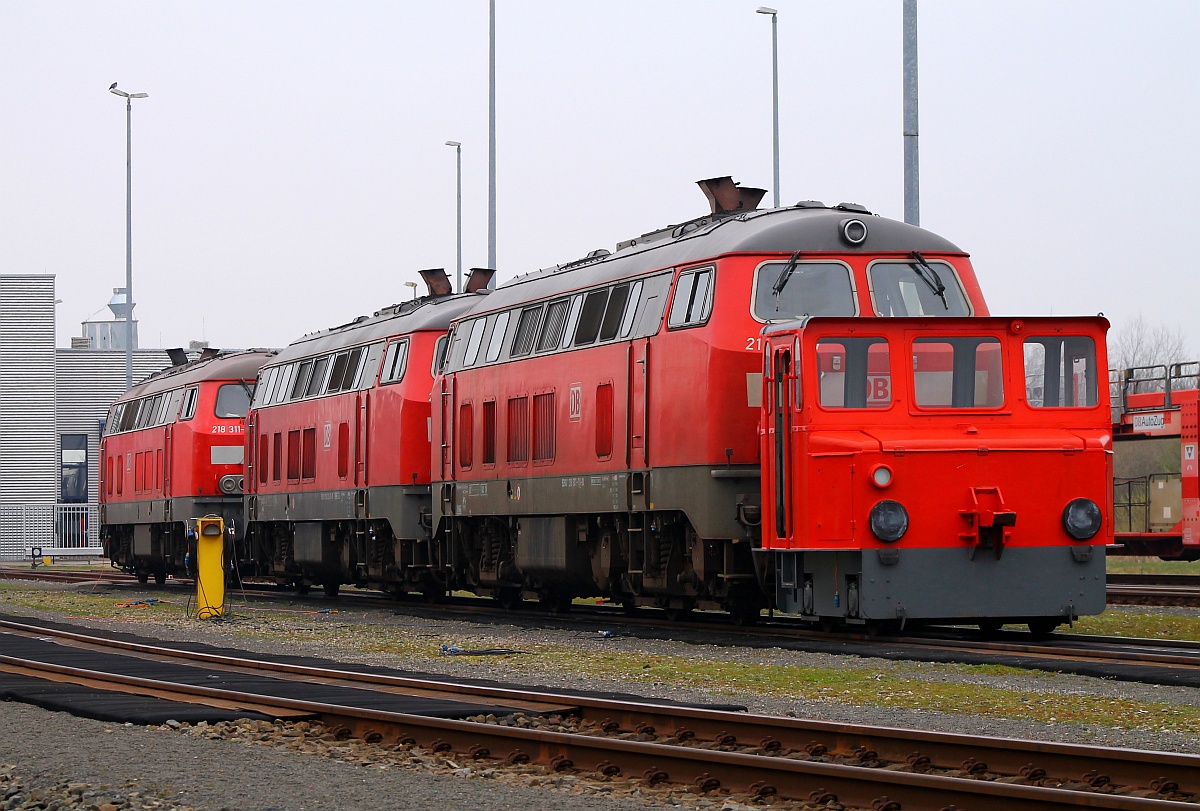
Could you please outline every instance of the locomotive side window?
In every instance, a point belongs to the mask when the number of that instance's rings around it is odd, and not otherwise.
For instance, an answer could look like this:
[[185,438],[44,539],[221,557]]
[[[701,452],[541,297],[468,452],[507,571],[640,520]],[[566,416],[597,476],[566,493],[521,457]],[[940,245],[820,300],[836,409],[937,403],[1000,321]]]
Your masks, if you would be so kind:
[[295,364],[289,364],[281,368],[277,389],[272,401],[272,403],[281,403],[286,399],[291,386],[296,367]]
[[610,292],[607,288],[588,293],[584,301],[573,344],[577,346],[593,343],[598,335]]
[[465,355],[462,364],[465,367],[473,366],[477,361],[485,329],[486,319],[480,318],[472,321],[470,332]]
[[712,309],[712,291],[714,270],[710,267],[698,271],[681,273],[672,302],[668,324],[670,328],[675,328],[700,324],[706,322]]
[[1034,407],[1094,407],[1099,401],[1099,382],[1094,341],[1088,336],[1030,336],[1024,342],[1024,358],[1027,402]]
[[301,363],[295,372],[291,390],[287,397],[288,400],[296,400],[302,398],[306,391],[312,376],[313,360],[308,360]]
[[272,480],[277,483],[281,481],[283,447],[282,434],[278,432],[273,433],[272,458]]
[[817,356],[820,405],[827,408],[886,408],[892,405],[894,398],[891,373],[889,344],[886,339],[866,337],[821,338],[817,343]]
[[562,299],[549,303],[546,316],[536,347],[538,352],[557,348],[562,338],[567,318],[570,303],[568,299]]
[[933,408],[998,408],[1004,405],[1002,354],[1000,341],[993,337],[958,336],[918,338],[913,341],[912,352],[915,403],[920,407]]
[[256,396],[253,407],[257,408],[272,402],[279,376],[280,367],[273,367],[263,371],[260,376],[260,382],[256,392]]
[[941,261],[911,262],[879,261],[871,264],[868,269],[868,277],[876,315],[887,317],[941,316],[945,317],[968,316],[972,314],[956,270],[949,264]]
[[193,418],[195,414],[198,395],[198,389],[194,386],[185,391],[181,413],[179,420],[184,421],[189,420]]
[[631,288],[620,325],[619,335],[622,339],[628,337],[632,328],[643,285],[643,281],[636,281]]
[[612,289],[602,322],[599,339],[603,341],[611,340],[617,336],[629,298],[630,284],[620,284]]
[[444,368],[448,344],[448,338],[445,334],[438,338],[435,348],[431,372],[435,375],[439,373]]
[[304,396],[310,397],[322,392],[325,382],[326,375],[330,365],[330,356],[325,356],[315,360],[313,364],[312,375]]
[[532,351],[537,334],[537,330],[541,317],[542,305],[537,305],[522,310],[518,323],[516,333],[510,354],[514,357],[527,355]]
[[756,274],[753,304],[753,317],[762,322],[805,316],[827,316],[850,317],[857,315],[857,304],[852,275],[848,266],[838,262],[789,262],[769,262],[760,266]]
[[384,342],[376,342],[365,348],[363,361],[356,372],[352,388],[356,389],[369,388],[373,386],[380,370],[380,361],[384,354]]
[[214,413],[217,418],[224,419],[244,418],[248,411],[251,395],[250,389],[244,384],[222,384],[218,390]]
[[407,339],[390,344],[384,357],[383,368],[381,378],[381,385],[389,384],[397,382],[403,378],[406,368],[408,344]]
[[566,349],[571,346],[578,324],[584,299],[584,295],[580,294],[573,297],[571,300],[569,312],[561,343],[559,348]]
[[287,477],[289,481],[298,482],[300,478],[300,430],[290,430],[287,436]]
[[324,393],[336,393],[342,389],[346,373],[346,368],[349,361],[349,352],[339,352],[333,356],[333,359],[328,382],[323,390]]
[[489,363],[496,361],[499,357],[503,347],[504,339],[510,316],[509,312],[505,311],[496,316],[492,332],[485,354],[485,360]]

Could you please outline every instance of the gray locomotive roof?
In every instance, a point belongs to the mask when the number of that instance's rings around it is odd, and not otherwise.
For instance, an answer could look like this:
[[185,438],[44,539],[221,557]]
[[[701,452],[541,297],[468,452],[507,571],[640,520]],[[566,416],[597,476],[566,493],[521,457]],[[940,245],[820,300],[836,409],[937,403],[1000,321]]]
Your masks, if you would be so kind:
[[260,368],[275,354],[272,350],[253,349],[233,352],[226,352],[207,358],[192,361],[184,365],[174,366],[157,373],[148,379],[134,386],[119,398],[118,402],[132,399],[208,380],[255,379]]
[[486,294],[481,292],[439,297],[425,297],[385,308],[370,316],[362,316],[349,323],[310,334],[299,339],[280,351],[273,364],[324,353],[344,347],[355,346],[395,335],[424,330],[447,330],[453,320],[480,302]]
[[[524,275],[501,285],[477,310],[490,311],[661,268],[668,268],[734,253],[851,252],[885,253],[892,252],[966,253],[951,242],[932,232],[894,220],[873,215],[856,206],[829,208],[806,202],[795,207],[710,216],[648,234],[620,245],[616,252]],[[843,222],[857,218],[867,225],[867,238],[857,246],[848,245],[840,236]]]

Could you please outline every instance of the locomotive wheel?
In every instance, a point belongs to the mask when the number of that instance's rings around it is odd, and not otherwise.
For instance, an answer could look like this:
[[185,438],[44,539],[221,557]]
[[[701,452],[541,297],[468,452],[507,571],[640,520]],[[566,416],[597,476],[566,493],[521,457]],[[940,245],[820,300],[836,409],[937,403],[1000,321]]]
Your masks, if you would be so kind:
[[148,584],[149,578],[149,572],[140,568],[135,571],[135,576],[139,584],[144,585]]
[[167,579],[167,574],[164,568],[155,569],[154,576],[155,585],[160,587],[165,586]]
[[994,634],[1000,631],[1004,624],[1003,620],[992,618],[979,620],[978,626],[983,633],[989,635]]
[[1042,638],[1047,636],[1053,632],[1059,625],[1059,621],[1049,618],[1044,619],[1030,620],[1028,625],[1031,635],[1037,638]]
[[297,582],[295,585],[297,595],[302,597],[308,595],[311,590],[311,584],[303,582]]
[[323,584],[323,591],[326,597],[333,598],[338,596],[340,589],[340,584],[336,582],[328,582]]

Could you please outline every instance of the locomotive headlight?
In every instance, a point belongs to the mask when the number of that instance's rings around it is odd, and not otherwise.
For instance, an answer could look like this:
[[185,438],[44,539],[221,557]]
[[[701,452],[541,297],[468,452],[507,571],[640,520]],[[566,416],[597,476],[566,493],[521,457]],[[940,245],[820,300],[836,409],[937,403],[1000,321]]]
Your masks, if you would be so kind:
[[1102,517],[1101,510],[1095,502],[1085,498],[1077,498],[1068,503],[1064,509],[1062,516],[1063,529],[1073,538],[1080,541],[1089,540],[1098,533],[1102,523]]
[[243,475],[233,474],[222,476],[219,482],[219,488],[221,492],[227,495],[233,495],[243,493]]
[[872,483],[877,487],[882,489],[890,486],[893,480],[893,471],[886,465],[880,464],[871,469],[870,476]]
[[878,502],[870,511],[869,522],[871,531],[881,541],[891,543],[899,540],[907,531],[909,519],[906,509],[899,502],[892,500],[885,500]]

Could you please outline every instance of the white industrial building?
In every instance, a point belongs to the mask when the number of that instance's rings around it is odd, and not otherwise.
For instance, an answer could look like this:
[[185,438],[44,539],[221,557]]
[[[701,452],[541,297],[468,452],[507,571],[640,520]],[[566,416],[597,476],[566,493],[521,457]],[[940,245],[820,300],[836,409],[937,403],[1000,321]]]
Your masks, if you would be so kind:
[[[96,501],[99,490],[99,442],[109,405],[126,390],[125,339],[122,295],[113,296],[113,321],[85,322],[81,336],[72,340],[72,348],[56,348],[55,276],[51,275],[0,275],[0,559],[28,559],[32,548],[41,548],[45,555],[96,549],[99,545]],[[135,383],[172,364],[164,349],[138,349],[134,322],[133,381]]]

